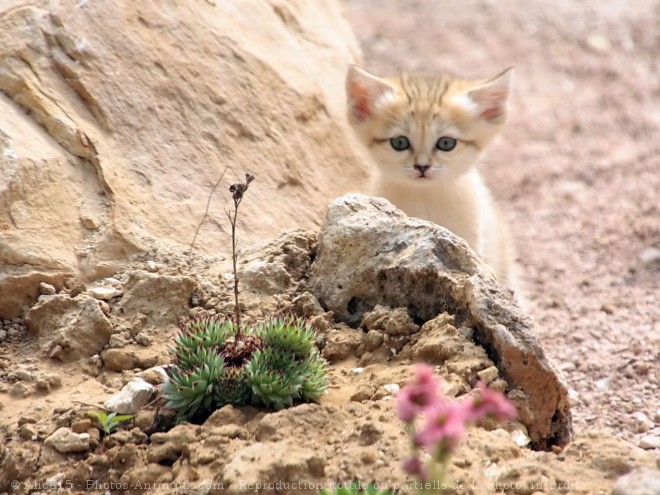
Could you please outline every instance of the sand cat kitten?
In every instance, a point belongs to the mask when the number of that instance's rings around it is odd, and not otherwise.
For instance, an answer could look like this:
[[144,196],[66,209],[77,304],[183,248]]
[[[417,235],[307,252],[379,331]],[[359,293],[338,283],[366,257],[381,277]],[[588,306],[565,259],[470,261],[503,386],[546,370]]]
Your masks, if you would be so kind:
[[474,165],[481,152],[495,137],[505,122],[512,70],[508,70],[491,80],[469,81],[445,77],[433,77],[405,74],[395,78],[380,78],[352,65],[347,74],[348,117],[353,128],[376,162],[378,170],[370,193],[385,198],[409,215],[431,221],[447,228],[462,238],[493,268],[499,279],[513,286],[517,285],[513,272],[513,255],[506,224],[496,209],[490,193]]

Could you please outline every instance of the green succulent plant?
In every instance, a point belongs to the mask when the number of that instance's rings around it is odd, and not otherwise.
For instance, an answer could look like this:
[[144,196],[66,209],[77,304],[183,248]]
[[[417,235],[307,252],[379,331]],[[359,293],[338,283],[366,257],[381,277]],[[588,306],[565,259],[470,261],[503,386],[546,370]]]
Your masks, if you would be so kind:
[[191,418],[200,412],[210,410],[214,404],[217,394],[216,390],[219,386],[224,372],[224,360],[214,348],[205,348],[201,346],[197,350],[185,355],[185,367],[180,365],[168,368],[169,380],[163,385],[163,393],[166,400],[166,406],[177,411],[179,418]]
[[290,317],[270,320],[254,328],[247,327],[239,334],[233,322],[222,317],[217,316],[203,319],[194,319],[183,325],[170,350],[174,357],[174,364],[168,369],[169,379],[162,388],[167,407],[176,410],[180,420],[189,419],[227,404],[243,404],[253,402],[279,410],[292,405],[296,400],[315,401],[327,390],[326,363],[315,347],[315,333],[302,319]]
[[315,333],[309,324],[305,323],[302,319],[290,316],[282,318],[275,318],[268,321],[260,326],[256,329],[257,334],[269,345],[283,351],[292,353],[298,358],[303,358],[309,355],[315,344],[316,337]]
[[231,321],[223,318],[195,318],[183,324],[177,335],[172,349],[178,367],[187,370],[191,369],[201,364],[199,350],[203,349],[207,350],[220,347],[222,345],[235,334],[236,330]]
[[271,348],[266,348],[255,353],[246,368],[246,373],[254,395],[265,405],[279,410],[292,405],[294,399],[299,398],[304,379],[299,372],[299,368],[293,355],[288,355],[279,350]]
[[215,403],[216,407],[221,407],[227,404],[248,404],[252,398],[252,391],[243,366],[238,367],[232,366],[226,366],[222,377],[220,386],[216,390]]
[[326,374],[326,361],[314,347],[309,355],[299,364],[299,372],[304,379],[301,391],[301,398],[306,401],[317,401],[326,391],[329,384]]

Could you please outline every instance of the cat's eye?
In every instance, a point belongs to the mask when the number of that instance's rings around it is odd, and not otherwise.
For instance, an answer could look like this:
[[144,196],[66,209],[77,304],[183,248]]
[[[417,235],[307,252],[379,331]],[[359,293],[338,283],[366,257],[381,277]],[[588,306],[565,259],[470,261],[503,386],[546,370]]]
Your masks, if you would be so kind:
[[393,149],[397,151],[404,151],[410,148],[410,143],[409,139],[405,136],[398,136],[390,139],[390,143]]
[[457,144],[457,140],[453,138],[444,136],[438,139],[436,143],[436,148],[442,151],[446,151],[447,152],[453,150]]

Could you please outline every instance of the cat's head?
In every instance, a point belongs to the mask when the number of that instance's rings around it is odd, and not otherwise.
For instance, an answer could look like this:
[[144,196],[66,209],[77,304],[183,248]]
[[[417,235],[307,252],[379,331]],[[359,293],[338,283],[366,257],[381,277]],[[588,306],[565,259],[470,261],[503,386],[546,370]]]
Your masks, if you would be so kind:
[[471,168],[481,152],[498,133],[505,121],[512,74],[511,68],[491,80],[466,81],[446,77],[432,77],[404,74],[396,78],[379,78],[353,65],[348,72],[346,82],[349,121],[362,143],[367,147],[383,175],[393,179],[413,181],[420,185],[461,175]]

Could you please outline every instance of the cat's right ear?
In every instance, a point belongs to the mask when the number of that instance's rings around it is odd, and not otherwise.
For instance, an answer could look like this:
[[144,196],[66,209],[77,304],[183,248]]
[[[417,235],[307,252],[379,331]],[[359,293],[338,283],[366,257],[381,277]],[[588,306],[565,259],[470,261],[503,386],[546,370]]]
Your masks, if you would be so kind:
[[394,92],[394,88],[384,80],[377,77],[354,65],[351,65],[348,70],[346,80],[346,90],[350,117],[357,123],[364,121],[371,117],[375,111],[375,107],[386,97]]

